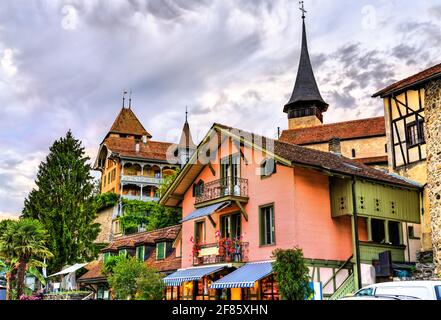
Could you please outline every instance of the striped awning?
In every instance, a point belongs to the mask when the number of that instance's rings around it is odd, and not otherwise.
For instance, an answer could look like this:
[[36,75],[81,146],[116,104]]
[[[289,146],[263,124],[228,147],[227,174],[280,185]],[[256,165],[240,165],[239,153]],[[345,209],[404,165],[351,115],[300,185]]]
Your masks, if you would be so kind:
[[178,270],[178,271],[164,278],[163,280],[167,286],[180,286],[184,282],[191,281],[195,281],[200,279],[205,276],[215,273],[225,268],[225,264],[221,266],[217,266],[198,268],[191,268],[182,270]]
[[181,222],[184,222],[200,218],[211,215],[214,212],[229,205],[231,203],[229,202],[220,202],[220,203],[197,209],[184,218]]
[[249,263],[240,268],[217,281],[212,284],[211,287],[213,289],[236,288],[249,288],[254,287],[256,281],[266,277],[272,273],[272,262],[258,262],[254,263]]

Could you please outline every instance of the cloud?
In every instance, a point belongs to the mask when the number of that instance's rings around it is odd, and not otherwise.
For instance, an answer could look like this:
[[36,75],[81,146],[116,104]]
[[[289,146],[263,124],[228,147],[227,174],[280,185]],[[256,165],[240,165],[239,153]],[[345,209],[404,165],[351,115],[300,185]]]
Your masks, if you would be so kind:
[[[0,149],[0,212],[20,212],[25,195],[32,188],[39,161],[43,159],[53,141],[64,135],[69,128],[83,143],[92,160],[101,141],[121,107],[121,92],[130,88],[133,92],[133,109],[155,140],[175,142],[179,138],[185,115],[185,106],[189,107],[189,120],[195,140],[201,139],[213,122],[219,122],[275,137],[278,127],[287,128],[286,116],[282,111],[290,96],[297,70],[300,45],[301,21],[296,3],[289,0],[52,0],[29,1],[0,1]],[[382,114],[382,101],[369,98],[373,92],[395,80],[418,71],[439,58],[441,31],[438,6],[408,1],[400,4],[374,0],[371,4],[376,8],[377,28],[372,31],[361,24],[363,6],[356,2],[345,3],[345,18],[335,0],[311,1],[308,9],[307,28],[312,62],[322,94],[331,107],[324,117],[327,122]]]

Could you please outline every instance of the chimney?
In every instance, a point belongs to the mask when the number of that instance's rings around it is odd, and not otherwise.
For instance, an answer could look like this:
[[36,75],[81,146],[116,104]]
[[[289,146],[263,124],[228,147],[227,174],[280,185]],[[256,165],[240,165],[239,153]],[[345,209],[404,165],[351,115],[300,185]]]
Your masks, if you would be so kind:
[[329,152],[336,154],[341,156],[342,152],[341,151],[341,142],[339,138],[332,138],[329,142]]
[[138,142],[136,142],[135,146],[135,150],[138,154],[140,150],[140,143]]
[[142,142],[145,144],[147,144],[147,137],[148,136],[144,135],[142,137]]

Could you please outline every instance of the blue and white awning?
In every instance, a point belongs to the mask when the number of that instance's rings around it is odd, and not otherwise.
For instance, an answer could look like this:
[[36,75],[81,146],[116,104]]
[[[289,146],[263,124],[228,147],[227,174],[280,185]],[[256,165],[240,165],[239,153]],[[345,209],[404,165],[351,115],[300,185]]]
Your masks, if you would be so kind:
[[198,209],[194,211],[184,218],[181,222],[184,222],[200,218],[211,215],[215,211],[225,207],[231,203],[229,202],[222,202],[216,204],[201,208]]
[[239,288],[250,288],[254,287],[256,281],[260,280],[264,278],[272,273],[272,262],[258,262],[254,263],[249,263],[240,268],[215,282],[211,285],[211,289]]
[[164,278],[163,280],[167,286],[180,286],[184,282],[191,281],[195,281],[200,279],[205,276],[215,273],[225,268],[225,264],[221,266],[217,266],[198,268],[191,268],[182,270],[178,270],[178,271]]

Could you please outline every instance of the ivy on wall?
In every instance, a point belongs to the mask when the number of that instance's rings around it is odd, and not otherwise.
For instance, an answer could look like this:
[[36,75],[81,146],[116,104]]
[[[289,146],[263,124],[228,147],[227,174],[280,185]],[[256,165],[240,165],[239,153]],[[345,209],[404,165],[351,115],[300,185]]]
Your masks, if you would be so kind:
[[118,203],[119,199],[120,198],[118,194],[109,192],[110,193],[106,193],[98,195],[95,199],[96,204],[98,212],[114,206]]
[[182,216],[181,211],[175,208],[168,208],[163,206],[156,202],[146,202],[138,200],[132,200],[122,199],[123,210],[123,214],[119,219],[121,228],[124,234],[129,234],[136,233],[139,227],[144,227],[146,231],[150,231],[175,225],[179,224]]

